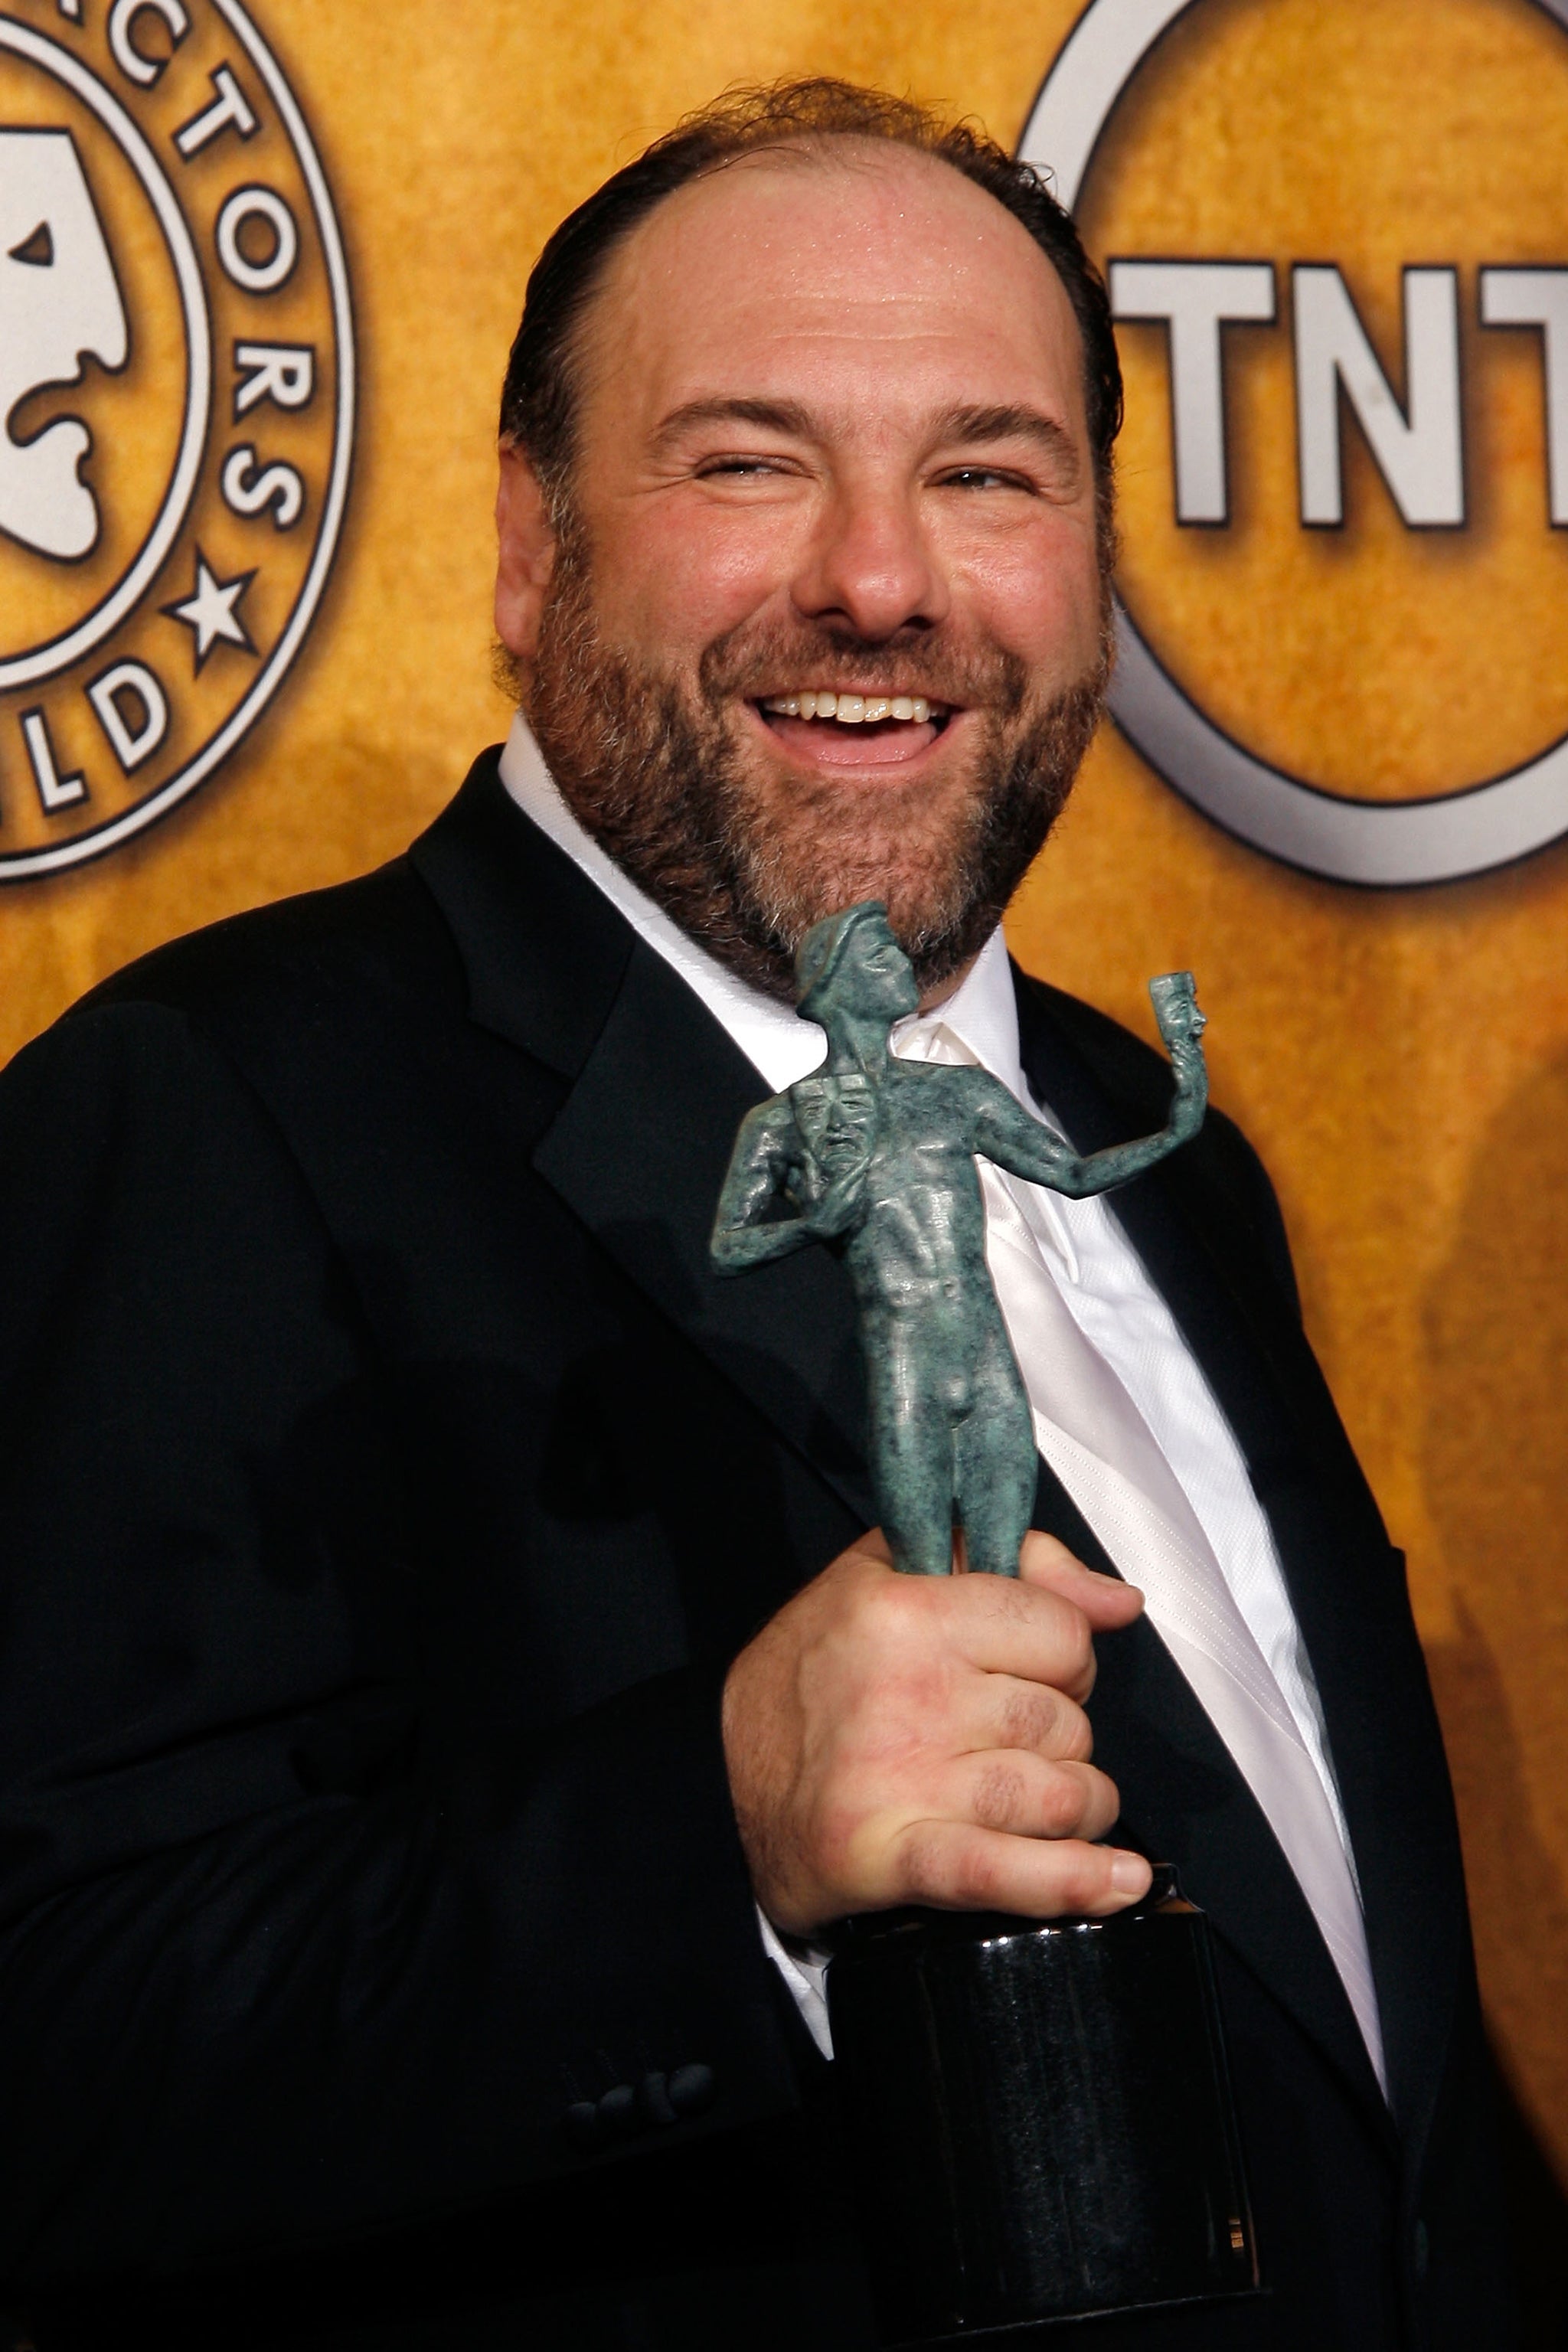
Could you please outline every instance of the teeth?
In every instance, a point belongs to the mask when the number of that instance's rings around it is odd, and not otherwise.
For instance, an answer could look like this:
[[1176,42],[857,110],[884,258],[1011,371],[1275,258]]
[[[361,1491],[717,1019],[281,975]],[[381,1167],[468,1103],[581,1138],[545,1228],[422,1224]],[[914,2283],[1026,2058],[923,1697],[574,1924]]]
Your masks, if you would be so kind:
[[926,697],[871,696],[809,690],[768,698],[762,707],[771,713],[810,719],[814,718],[835,719],[844,724],[878,723],[889,718],[901,722],[927,723],[931,715],[931,707]]

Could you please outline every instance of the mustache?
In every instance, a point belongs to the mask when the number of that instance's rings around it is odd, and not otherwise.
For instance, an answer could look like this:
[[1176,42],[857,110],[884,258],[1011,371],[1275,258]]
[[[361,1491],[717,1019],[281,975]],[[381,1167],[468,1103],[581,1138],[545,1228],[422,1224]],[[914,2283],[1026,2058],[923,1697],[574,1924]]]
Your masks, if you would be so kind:
[[786,690],[791,685],[833,688],[874,677],[879,693],[914,696],[961,708],[982,708],[1003,719],[1013,719],[1024,709],[1029,694],[1029,668],[1021,657],[998,648],[970,646],[934,632],[907,630],[875,639],[824,627],[745,625],[710,642],[699,659],[698,677],[703,699],[713,711],[735,698],[752,699]]

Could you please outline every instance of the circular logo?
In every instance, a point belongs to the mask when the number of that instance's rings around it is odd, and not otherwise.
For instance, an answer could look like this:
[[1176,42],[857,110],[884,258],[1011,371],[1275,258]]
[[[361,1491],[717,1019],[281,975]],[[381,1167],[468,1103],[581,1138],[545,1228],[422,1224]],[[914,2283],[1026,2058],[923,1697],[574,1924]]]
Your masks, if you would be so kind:
[[1117,320],[1134,324],[1139,445],[1122,477],[1141,502],[1119,582],[1113,717],[1154,771],[1218,824],[1273,858],[1337,881],[1384,887],[1455,880],[1518,860],[1568,833],[1568,741],[1560,704],[1563,530],[1568,527],[1568,248],[1553,180],[1560,144],[1538,110],[1568,115],[1568,0],[1422,9],[1332,0],[1089,0],[1040,90],[1019,146],[1079,217],[1106,272]]
[[257,721],[296,656],[320,603],[342,527],[351,469],[354,405],[353,324],[342,242],[322,170],[295,97],[240,0],[45,0],[0,8],[0,880],[33,878],[105,853],[153,824],[209,776]]

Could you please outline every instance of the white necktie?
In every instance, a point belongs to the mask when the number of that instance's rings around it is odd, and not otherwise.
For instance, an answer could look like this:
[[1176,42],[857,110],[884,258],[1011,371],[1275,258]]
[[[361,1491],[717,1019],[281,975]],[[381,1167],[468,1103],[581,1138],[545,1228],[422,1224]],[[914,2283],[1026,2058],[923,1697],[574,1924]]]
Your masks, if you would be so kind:
[[[1386,2086],[1379,2016],[1352,1863],[1322,1779],[1269,1666],[1240,1612],[1197,1517],[1131,1396],[1075,1321],[1043,1257],[1030,1214],[1032,1187],[980,1159],[989,1267],[1031,1404],[1038,1448],[1120,1570],[1143,1591],[1148,1618],[1215,1725],[1267,1818],[1312,1909],[1351,2002],[1380,2083]],[[901,1057],[972,1065],[977,1058],[953,1032],[940,1024],[900,1040]]]

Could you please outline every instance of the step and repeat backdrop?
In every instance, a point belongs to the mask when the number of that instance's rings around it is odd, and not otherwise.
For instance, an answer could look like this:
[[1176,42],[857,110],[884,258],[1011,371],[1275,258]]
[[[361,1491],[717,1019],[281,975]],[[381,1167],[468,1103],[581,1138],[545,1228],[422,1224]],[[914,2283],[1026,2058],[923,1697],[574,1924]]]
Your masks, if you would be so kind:
[[1282,1192],[1316,1340],[1410,1570],[1459,1790],[1487,2001],[1499,2049],[1527,2116],[1568,2179],[1568,0],[0,0],[0,1056],[13,1051],[100,976],[174,932],[385,859],[432,815],[508,716],[489,678],[492,417],[530,260],[559,215],[657,131],[730,81],[833,70],[970,111],[1053,174],[1109,277],[1128,372],[1117,719],[1010,924],[1024,962],[1143,1027],[1147,973],[1191,964],[1200,976],[1218,1096],[1261,1145]]

